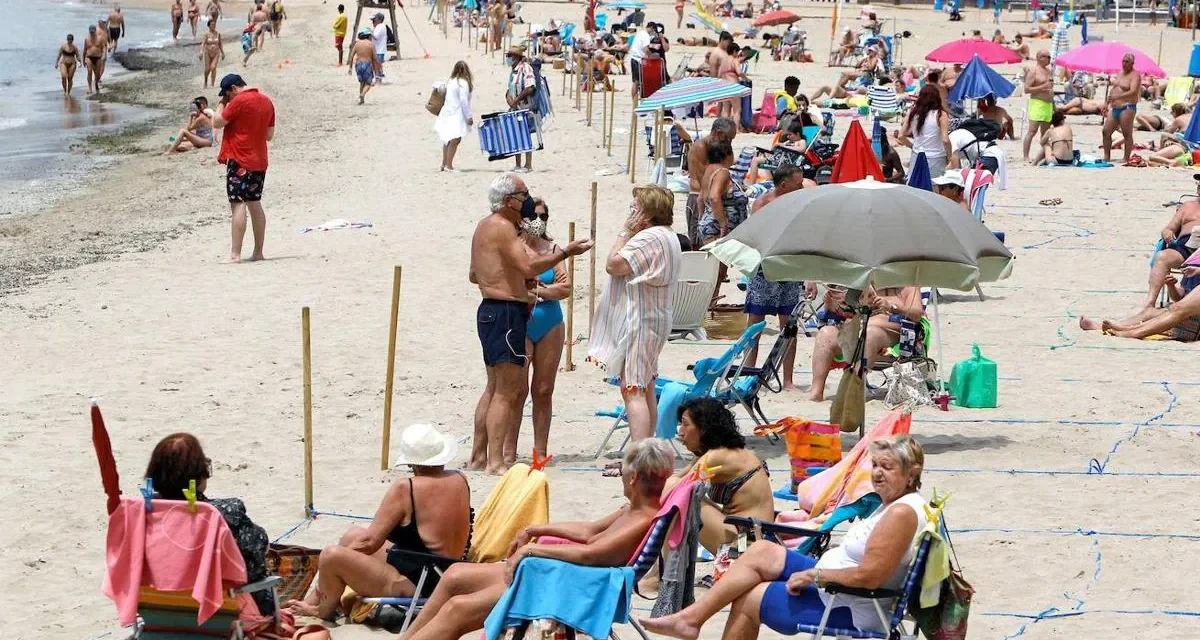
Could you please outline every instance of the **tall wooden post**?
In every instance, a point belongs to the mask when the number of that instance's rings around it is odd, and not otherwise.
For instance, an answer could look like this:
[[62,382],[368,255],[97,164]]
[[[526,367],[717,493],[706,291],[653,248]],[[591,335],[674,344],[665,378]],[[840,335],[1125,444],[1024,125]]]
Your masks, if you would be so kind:
[[394,385],[396,338],[398,324],[398,311],[402,270],[400,265],[395,265],[393,274],[392,295],[390,311],[388,354],[387,356],[383,426],[381,442],[381,470],[387,470],[389,465],[392,402]]
[[[573,371],[575,367],[573,360],[574,330],[574,312],[574,288],[575,276],[574,263],[575,259],[573,255],[568,258],[567,265],[569,292],[566,302],[567,306],[566,313],[566,338],[565,346],[566,356],[565,371]],[[570,221],[568,228],[568,244],[575,240],[575,221]]]
[[597,205],[598,185],[596,181],[592,181],[590,192],[590,223],[589,230],[590,238],[593,244],[593,249],[589,253],[589,263],[588,286],[589,291],[588,308],[589,339],[590,337],[595,315],[597,252],[594,246],[597,238]]
[[305,511],[307,517],[312,517],[314,512],[313,481],[312,407],[311,356],[310,319],[310,307],[302,307],[302,318],[303,406],[304,452],[304,477]]

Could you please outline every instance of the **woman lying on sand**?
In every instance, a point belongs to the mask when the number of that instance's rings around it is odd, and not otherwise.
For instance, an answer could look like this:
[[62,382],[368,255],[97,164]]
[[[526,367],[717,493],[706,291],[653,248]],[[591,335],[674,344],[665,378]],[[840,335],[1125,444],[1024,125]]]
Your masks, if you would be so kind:
[[[424,564],[388,554],[391,547],[457,559],[462,557],[469,541],[470,523],[470,489],[466,477],[459,472],[445,470],[444,465],[456,458],[457,442],[451,437],[440,433],[430,425],[415,424],[406,428],[400,435],[400,464],[410,465],[414,476],[399,479],[389,488],[369,526],[349,528],[337,545],[327,546],[319,556],[317,587],[303,600],[292,600],[284,605],[295,615],[334,620],[342,594],[347,586],[363,597],[408,597],[413,595]],[[426,576],[425,596],[436,587],[439,577],[435,571]]]
[[1153,336],[1165,336],[1169,339],[1184,342],[1192,342],[1200,338],[1200,295],[1196,286],[1200,281],[1200,266],[1184,266],[1181,271],[1184,278],[1180,283],[1172,276],[1168,276],[1164,283],[1172,302],[1167,308],[1147,308],[1130,317],[1119,320],[1104,319],[1099,321],[1084,316],[1080,318],[1079,325],[1082,330],[1099,330],[1108,335],[1127,338],[1143,339]]

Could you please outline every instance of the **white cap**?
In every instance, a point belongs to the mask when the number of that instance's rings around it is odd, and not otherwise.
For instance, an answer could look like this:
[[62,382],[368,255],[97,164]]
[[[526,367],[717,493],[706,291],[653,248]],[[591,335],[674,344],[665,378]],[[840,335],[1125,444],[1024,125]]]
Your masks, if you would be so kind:
[[960,171],[953,170],[949,170],[940,176],[933,178],[931,182],[935,185],[940,186],[954,185],[960,188],[965,188],[965,183]]

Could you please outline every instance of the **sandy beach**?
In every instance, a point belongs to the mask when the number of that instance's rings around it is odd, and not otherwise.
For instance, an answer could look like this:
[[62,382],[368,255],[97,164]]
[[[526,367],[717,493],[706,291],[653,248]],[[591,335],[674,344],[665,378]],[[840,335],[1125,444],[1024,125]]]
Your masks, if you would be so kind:
[[[485,381],[473,319],[479,293],[467,280],[470,234],[487,209],[486,186],[510,162],[487,163],[474,135],[462,142],[456,175],[437,172],[441,149],[424,106],[431,86],[462,58],[474,71],[476,115],[502,109],[507,68],[427,21],[428,5],[407,8],[421,44],[399,15],[402,61],[386,63],[387,81],[357,107],[357,85],[336,62],[329,29],[337,2],[288,0],[285,30],[242,69],[237,42],[227,38],[222,74],[235,70],[274,99],[278,120],[263,203],[269,220],[265,262],[225,266],[230,234],[223,171],[213,150],[159,157],[189,98],[202,92],[199,64],[140,77],[115,90],[132,101],[175,110],[172,119],[128,138],[131,154],[113,167],[86,177],[69,194],[45,210],[0,217],[0,329],[7,338],[0,368],[0,498],[11,512],[0,536],[4,628],[19,639],[117,637],[114,606],[101,594],[106,516],[87,414],[89,398],[101,399],[125,493],[134,495],[154,443],[172,431],[197,434],[214,463],[209,495],[243,497],[251,515],[274,539],[304,520],[300,309],[312,309],[315,505],[322,512],[370,516],[387,485],[405,469],[379,470],[392,268],[403,266],[393,419],[394,432],[413,422],[437,423],[469,448],[473,408]],[[1004,233],[1017,260],[1011,279],[983,287],[988,299],[947,291],[941,306],[945,373],[977,343],[1000,367],[998,408],[921,410],[911,429],[928,453],[923,493],[952,492],[947,518],[965,575],[977,590],[970,623],[972,638],[1195,638],[1200,599],[1188,586],[1200,569],[1197,513],[1200,376],[1191,371],[1196,345],[1116,339],[1078,330],[1079,315],[1126,315],[1144,296],[1149,252],[1172,210],[1161,205],[1195,189],[1189,169],[1040,169],[1021,164],[1019,141],[1006,141],[1010,189],[988,193],[987,225]],[[526,183],[552,205],[551,234],[566,239],[568,221],[587,234],[590,182],[599,183],[598,249],[607,251],[628,212],[630,180],[622,171],[629,124],[629,77],[617,76],[616,138],[611,158],[600,146],[599,99],[591,129],[547,66],[556,111]],[[599,517],[621,501],[619,482],[602,478],[592,455],[611,422],[592,413],[618,403],[618,395],[585,360],[586,341],[574,349],[575,371],[559,373],[551,435],[551,518],[561,520]],[[879,8],[885,18],[917,34],[904,42],[903,62],[917,63],[931,48],[977,28],[992,33],[991,14],[968,10],[957,24],[926,8]],[[1162,65],[1172,76],[1187,72],[1189,31],[1105,23],[1092,28],[1155,55],[1162,35]],[[824,64],[773,63],[751,65],[755,106],[788,75],[798,75],[806,93],[837,78]],[[725,349],[716,341],[671,343],[659,361],[663,376],[683,378],[688,364]],[[785,4],[798,13],[819,61],[829,48],[829,3]],[[794,392],[764,398],[767,414],[825,419],[829,408]],[[351,521],[327,514],[294,532],[287,541],[316,547],[332,542]],[[526,3],[524,19],[583,21],[581,3]],[[587,257],[576,260],[575,336],[587,336]],[[1076,146],[1097,154],[1099,118],[1073,116]],[[787,452],[760,440],[754,447],[768,461],[776,487],[786,482]],[[336,218],[373,223],[371,228],[302,234],[301,228]],[[679,35],[671,2],[653,0],[646,17],[666,21],[671,40]],[[334,629],[335,640],[391,637],[357,625]],[[812,342],[799,343],[797,384],[808,386]],[[495,479],[471,472],[474,506],[482,504]],[[734,147],[767,144],[768,136],[738,135]],[[1008,34],[1025,25],[1016,11],[998,25]],[[719,638],[723,613],[704,628],[704,638]],[[520,450],[533,446],[527,408]],[[887,409],[877,400],[866,405],[872,423]],[[1025,98],[1001,101],[1017,117]],[[645,143],[638,157],[639,182],[645,180]],[[227,10],[240,15],[248,4],[234,1]],[[685,227],[680,195],[675,228]],[[851,119],[837,118],[838,140]]]

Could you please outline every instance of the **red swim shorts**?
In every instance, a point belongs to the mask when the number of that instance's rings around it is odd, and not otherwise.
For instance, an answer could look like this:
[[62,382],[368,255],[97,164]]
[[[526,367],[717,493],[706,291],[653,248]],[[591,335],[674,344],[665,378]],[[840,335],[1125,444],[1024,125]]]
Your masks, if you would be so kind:
[[334,35],[334,46],[339,48],[343,46],[345,35],[340,36]]

